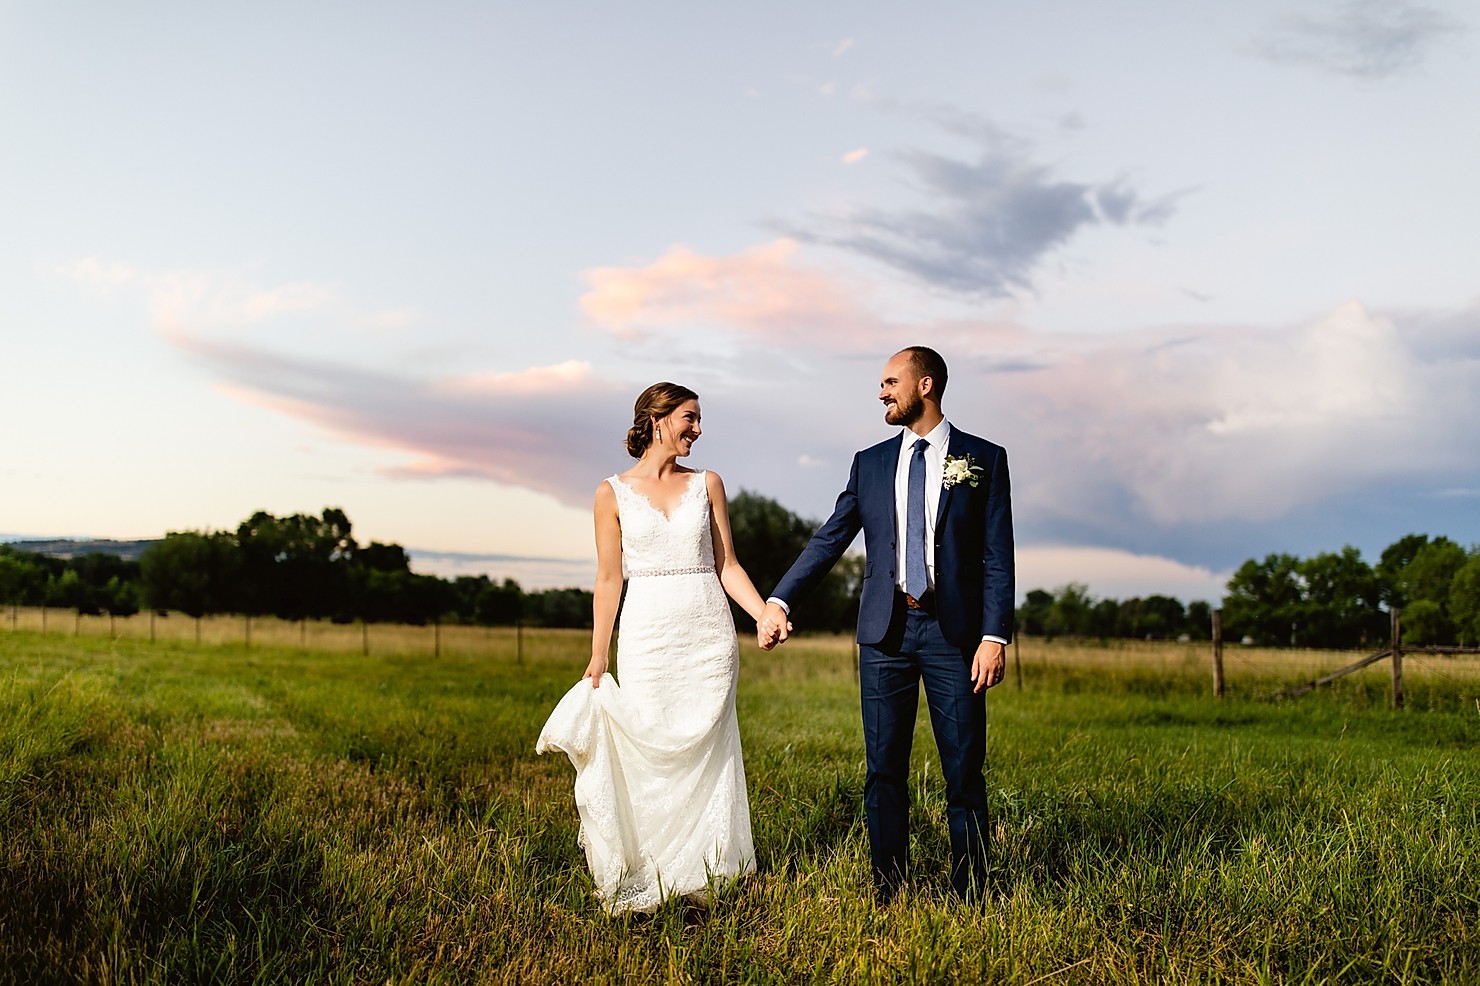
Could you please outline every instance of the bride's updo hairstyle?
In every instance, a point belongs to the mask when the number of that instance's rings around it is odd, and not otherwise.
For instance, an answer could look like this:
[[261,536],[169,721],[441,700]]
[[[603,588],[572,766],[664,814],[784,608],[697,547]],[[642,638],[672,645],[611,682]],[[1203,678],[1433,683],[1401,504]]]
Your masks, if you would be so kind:
[[626,437],[626,449],[633,458],[640,458],[653,441],[653,420],[665,418],[685,402],[698,399],[698,395],[688,388],[669,382],[658,382],[645,389],[638,397],[634,405],[633,424]]

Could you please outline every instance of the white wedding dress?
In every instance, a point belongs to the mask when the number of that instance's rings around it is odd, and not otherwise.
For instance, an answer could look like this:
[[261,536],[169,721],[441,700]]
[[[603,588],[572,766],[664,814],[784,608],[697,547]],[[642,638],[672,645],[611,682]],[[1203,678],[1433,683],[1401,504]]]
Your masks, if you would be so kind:
[[581,839],[600,900],[609,913],[654,911],[664,899],[681,894],[706,899],[711,887],[754,870],[754,853],[735,704],[739,652],[734,625],[715,567],[705,473],[697,471],[669,517],[617,477],[608,479],[617,497],[627,589],[618,628],[616,669],[621,683],[604,674],[598,689],[583,679],[563,697],[543,727],[536,751],[564,750],[576,768],[575,799],[581,821]]

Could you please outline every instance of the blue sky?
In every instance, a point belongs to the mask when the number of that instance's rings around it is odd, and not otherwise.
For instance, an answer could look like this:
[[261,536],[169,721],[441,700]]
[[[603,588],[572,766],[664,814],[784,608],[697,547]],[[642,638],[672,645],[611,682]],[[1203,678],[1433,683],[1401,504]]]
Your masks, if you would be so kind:
[[814,519],[827,514],[855,450],[888,436],[874,394],[884,358],[911,342],[936,346],[952,364],[945,410],[956,424],[1008,447],[1014,475],[1021,589],[1085,581],[1094,595],[1212,597],[1243,558],[1360,546],[1369,558],[1410,530],[1480,541],[1480,188],[1478,20],[1464,3],[1232,3],[1035,3],[650,5],[598,4],[0,4],[0,349],[3,359],[0,531],[147,538],[174,529],[230,528],[253,511],[347,510],[359,536],[441,554],[437,571],[479,566],[448,554],[490,555],[489,574],[566,584],[592,562],[589,500],[600,478],[627,467],[621,445],[634,395],[653,380],[677,379],[702,393],[706,432],[691,461]]

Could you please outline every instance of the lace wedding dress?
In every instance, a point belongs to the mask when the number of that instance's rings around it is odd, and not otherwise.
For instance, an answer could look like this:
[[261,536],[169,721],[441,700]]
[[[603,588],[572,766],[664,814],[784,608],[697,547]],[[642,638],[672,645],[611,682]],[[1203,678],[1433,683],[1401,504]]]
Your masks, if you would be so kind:
[[609,913],[654,911],[665,898],[684,895],[706,898],[710,887],[754,870],[754,854],[735,705],[739,653],[734,626],[715,568],[705,473],[697,472],[669,516],[616,476],[607,480],[616,493],[621,528],[624,576],[628,581],[618,629],[616,668],[621,684],[607,674],[596,689],[588,679],[578,683],[560,700],[537,740],[536,751],[563,750],[576,768],[575,799],[581,821],[581,839],[600,899]]

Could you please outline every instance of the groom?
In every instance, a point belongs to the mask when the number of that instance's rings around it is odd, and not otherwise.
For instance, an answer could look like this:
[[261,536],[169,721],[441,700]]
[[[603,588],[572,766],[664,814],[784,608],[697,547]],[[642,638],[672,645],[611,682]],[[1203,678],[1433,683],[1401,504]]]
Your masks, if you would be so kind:
[[945,777],[952,858],[951,886],[964,898],[979,897],[985,890],[988,822],[983,770],[986,732],[984,691],[1002,680],[1013,618],[1014,566],[1009,474],[1004,448],[951,427],[940,408],[947,381],[947,366],[936,351],[915,345],[895,354],[884,367],[879,395],[888,424],[902,426],[902,434],[856,454],[833,515],[818,530],[774,590],[761,621],[760,635],[767,649],[786,639],[791,606],[826,575],[861,530],[865,533],[866,558],[857,633],[867,772],[864,792],[874,880],[881,901],[891,899],[907,875],[910,752],[921,680]]

